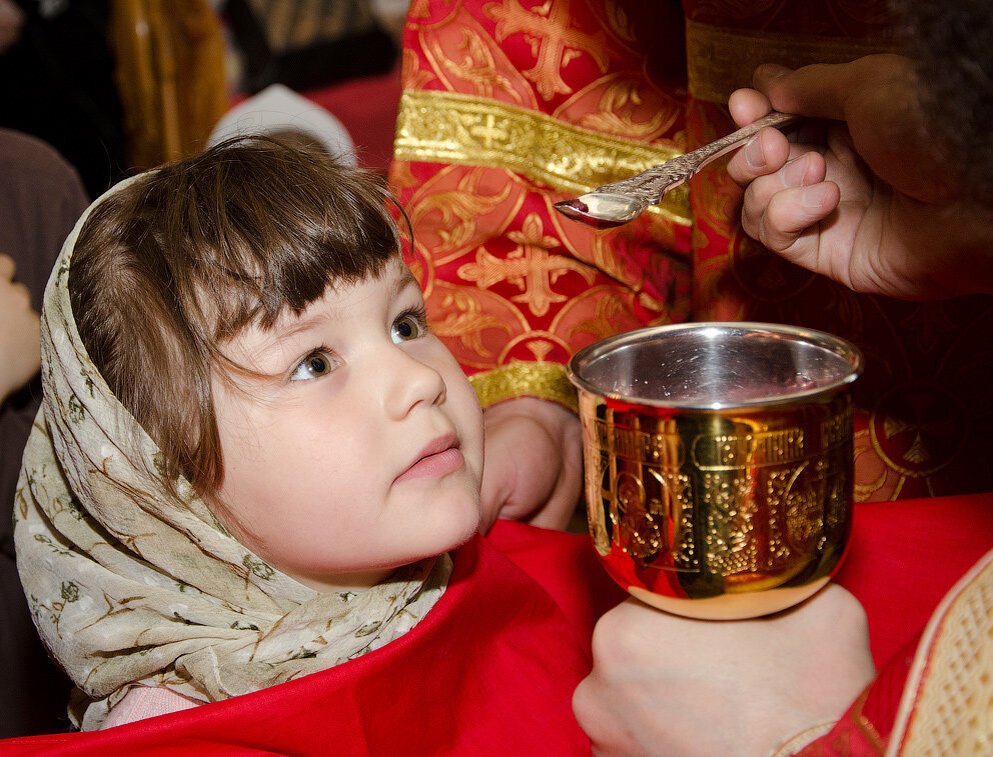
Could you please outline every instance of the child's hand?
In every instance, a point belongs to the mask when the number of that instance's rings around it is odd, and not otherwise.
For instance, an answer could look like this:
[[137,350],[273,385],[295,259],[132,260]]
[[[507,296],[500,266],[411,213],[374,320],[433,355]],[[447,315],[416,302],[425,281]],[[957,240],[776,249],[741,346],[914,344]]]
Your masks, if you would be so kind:
[[38,371],[40,364],[40,322],[38,314],[32,309],[29,290],[22,284],[13,282],[16,267],[13,259],[0,253],[0,402],[25,383]]
[[533,398],[519,398],[494,405],[484,412],[484,469],[481,494],[482,514],[481,531],[486,532],[497,518],[522,520],[541,527],[563,529],[568,523],[576,507],[582,484],[582,437],[579,419],[571,412],[554,403]]

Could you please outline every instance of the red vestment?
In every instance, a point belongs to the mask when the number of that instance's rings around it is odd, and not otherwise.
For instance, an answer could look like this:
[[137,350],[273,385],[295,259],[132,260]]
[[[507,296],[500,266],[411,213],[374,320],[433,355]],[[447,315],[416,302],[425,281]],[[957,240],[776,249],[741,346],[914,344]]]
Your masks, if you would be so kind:
[[856,506],[849,555],[835,579],[859,599],[868,614],[871,646],[878,677],[855,702],[833,730],[798,753],[805,757],[882,754],[891,740],[894,754],[969,754],[989,737],[990,717],[989,679],[993,672],[993,604],[989,600],[993,592],[993,493],[975,495],[902,501]]
[[993,413],[993,353],[988,335],[993,328],[993,299],[982,295],[921,304],[859,294],[781,259],[744,234],[739,223],[741,192],[718,161],[636,220],[615,229],[595,230],[560,216],[551,204],[623,178],[724,135],[734,128],[725,104],[733,89],[749,85],[755,64],[837,62],[895,49],[885,0],[806,3],[699,0],[643,2],[588,0],[463,0],[414,0],[405,32],[401,98],[391,182],[414,227],[413,268],[423,286],[432,327],[466,369],[486,404],[518,396],[538,396],[569,405],[569,388],[560,368],[573,352],[603,337],[643,326],[689,320],[753,320],[797,325],[837,334],[859,345],[866,357],[866,370],[855,386],[856,500],[863,502],[993,490],[993,444],[985,429]]

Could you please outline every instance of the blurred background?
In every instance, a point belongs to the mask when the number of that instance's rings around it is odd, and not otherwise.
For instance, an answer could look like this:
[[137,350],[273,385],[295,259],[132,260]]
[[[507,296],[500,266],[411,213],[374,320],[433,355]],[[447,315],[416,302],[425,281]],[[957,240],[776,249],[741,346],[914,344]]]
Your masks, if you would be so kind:
[[385,172],[389,162],[399,93],[399,41],[409,0],[0,0],[0,126],[25,132],[52,144],[78,171],[92,198],[126,175],[201,150],[212,127],[228,108],[273,83],[281,83],[327,109],[343,123],[355,142],[359,164]]

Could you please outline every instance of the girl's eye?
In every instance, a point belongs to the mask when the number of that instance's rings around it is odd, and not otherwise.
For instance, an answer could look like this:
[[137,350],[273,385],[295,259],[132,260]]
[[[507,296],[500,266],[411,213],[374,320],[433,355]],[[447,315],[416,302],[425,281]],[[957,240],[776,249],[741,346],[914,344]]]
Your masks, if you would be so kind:
[[421,336],[427,331],[426,324],[426,317],[420,313],[407,313],[400,316],[394,323],[391,330],[391,334],[394,342],[399,343],[412,340]]
[[294,370],[289,380],[305,380],[317,378],[327,375],[336,367],[336,362],[329,354],[323,351],[314,351],[303,360]]

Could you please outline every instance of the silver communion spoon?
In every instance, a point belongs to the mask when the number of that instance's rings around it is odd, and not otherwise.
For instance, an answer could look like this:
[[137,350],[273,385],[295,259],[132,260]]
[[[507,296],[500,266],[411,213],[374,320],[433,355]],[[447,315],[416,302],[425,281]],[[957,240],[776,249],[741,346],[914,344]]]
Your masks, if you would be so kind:
[[599,187],[593,191],[571,200],[560,201],[554,205],[557,210],[571,219],[599,228],[618,226],[634,219],[650,206],[660,203],[666,193],[687,181],[709,163],[741,146],[758,131],[767,126],[783,128],[798,120],[799,116],[773,111],[767,115],[728,135],[695,150],[662,163],[634,176]]

